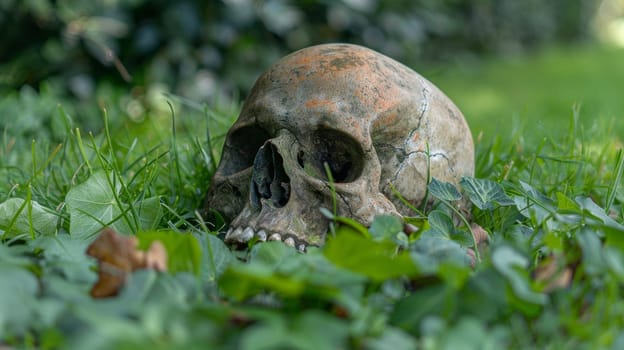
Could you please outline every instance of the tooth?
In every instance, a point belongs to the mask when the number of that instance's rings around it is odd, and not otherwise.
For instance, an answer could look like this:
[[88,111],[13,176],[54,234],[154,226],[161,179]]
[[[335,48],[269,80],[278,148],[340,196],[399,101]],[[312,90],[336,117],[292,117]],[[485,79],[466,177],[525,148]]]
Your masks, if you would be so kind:
[[302,253],[306,251],[306,246],[305,244],[301,244],[297,246],[297,250],[300,252],[302,252]]
[[285,239],[284,242],[287,246],[291,247],[295,247],[295,242],[293,238],[291,237],[289,237]]
[[248,226],[237,239],[241,242],[246,242],[253,238],[253,237],[255,233],[253,229],[254,228],[252,228]]
[[238,240],[238,235],[239,237],[242,233],[242,228],[238,227],[234,229],[231,228],[226,236],[226,241],[229,241]]
[[281,235],[277,233],[274,233],[270,235],[268,239],[270,241],[281,241]]
[[256,237],[257,237],[259,241],[266,241],[267,239],[267,234],[265,230],[260,230],[256,233]]

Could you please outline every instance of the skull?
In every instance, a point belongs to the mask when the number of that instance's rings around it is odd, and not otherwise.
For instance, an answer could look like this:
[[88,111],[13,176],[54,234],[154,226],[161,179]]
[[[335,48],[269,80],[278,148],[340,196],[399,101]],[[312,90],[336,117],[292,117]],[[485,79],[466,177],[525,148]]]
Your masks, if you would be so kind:
[[474,150],[472,136],[463,115],[449,99],[430,82],[407,67],[381,54],[363,47],[345,44],[326,44],[303,49],[284,57],[259,77],[244,104],[239,117],[228,133],[219,167],[214,175],[206,203],[209,208],[218,210],[231,223],[225,241],[245,243],[255,237],[260,240],[280,240],[304,250],[306,245],[323,245],[330,222],[318,208],[336,208],[337,213],[368,225],[377,214],[409,215],[409,207],[396,195],[397,191],[409,204],[418,205],[424,200],[429,177],[457,184],[462,176],[472,176],[474,172]]

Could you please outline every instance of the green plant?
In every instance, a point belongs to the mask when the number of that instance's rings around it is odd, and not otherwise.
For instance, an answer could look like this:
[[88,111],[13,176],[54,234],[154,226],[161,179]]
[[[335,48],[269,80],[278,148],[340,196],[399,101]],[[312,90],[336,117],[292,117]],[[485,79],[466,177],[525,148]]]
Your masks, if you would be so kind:
[[98,87],[103,80],[119,86],[137,86],[137,90],[158,83],[169,91],[197,100],[217,95],[223,91],[248,91],[254,78],[271,63],[284,54],[310,45],[339,41],[363,44],[411,65],[424,61],[454,60],[458,57],[466,58],[476,54],[523,52],[546,43],[559,42],[574,42],[590,36],[590,23],[599,1],[575,0],[542,1],[484,0],[477,2],[467,0],[369,1],[298,1],[280,0],[198,1],[94,0],[87,2],[76,0],[37,0],[29,1],[7,0],[0,3],[0,24],[3,28],[3,49],[0,53],[0,87],[19,88],[27,84],[37,89],[43,80],[53,80],[58,89],[80,99],[99,99]]
[[[157,124],[152,138],[142,126],[133,131],[122,124],[106,127],[101,134],[85,133],[69,121],[59,134],[60,144],[17,140],[2,168],[13,179],[2,186],[4,198],[0,205],[0,343],[22,347],[55,348],[266,348],[287,347],[305,349],[362,348],[448,349],[457,348],[616,348],[624,343],[624,307],[621,286],[624,276],[623,171],[621,151],[609,144],[598,150],[587,145],[573,122],[568,132],[531,145],[520,138],[485,140],[477,144],[477,178],[463,178],[460,190],[432,178],[428,193],[440,203],[411,221],[419,230],[407,233],[400,219],[380,215],[369,229],[326,210],[326,215],[335,219],[335,232],[324,247],[310,247],[304,255],[278,242],[253,243],[243,251],[231,251],[217,236],[218,222],[204,222],[197,211],[216,163],[223,135],[236,110],[196,108],[182,118],[172,111],[169,122]],[[87,295],[95,279],[94,262],[83,253],[99,227],[106,225],[128,234],[136,234],[142,247],[157,238],[163,240],[172,261],[171,272],[136,271],[116,298],[97,300]],[[452,204],[463,196],[473,204],[472,217],[456,223]],[[489,245],[479,252],[469,223],[477,223],[489,233]],[[480,261],[473,269],[468,249],[477,249]],[[571,279],[562,284],[556,281],[569,270]],[[553,274],[541,274],[543,267],[554,268]]]

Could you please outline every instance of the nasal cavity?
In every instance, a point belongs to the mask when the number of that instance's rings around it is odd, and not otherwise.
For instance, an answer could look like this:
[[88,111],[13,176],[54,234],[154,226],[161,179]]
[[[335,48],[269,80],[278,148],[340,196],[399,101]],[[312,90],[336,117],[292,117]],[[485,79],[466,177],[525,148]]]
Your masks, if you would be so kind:
[[252,205],[259,209],[262,205],[262,199],[266,200],[274,207],[284,207],[288,201],[290,193],[290,180],[285,171],[283,165],[283,158],[279,153],[276,146],[268,140],[258,151],[254,159],[250,190],[250,200]]

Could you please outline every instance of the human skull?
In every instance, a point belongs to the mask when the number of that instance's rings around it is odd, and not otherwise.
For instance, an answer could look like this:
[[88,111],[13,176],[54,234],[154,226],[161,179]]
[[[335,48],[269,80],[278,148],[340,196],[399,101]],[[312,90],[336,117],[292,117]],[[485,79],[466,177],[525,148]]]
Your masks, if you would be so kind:
[[[213,178],[207,201],[208,208],[217,210],[228,220],[232,220],[225,241],[245,243],[255,237],[260,240],[279,240],[303,250],[308,245],[323,245],[330,221],[318,209],[333,207],[335,201],[337,213],[368,225],[377,214],[409,215],[409,208],[397,197],[396,192],[413,205],[419,205],[424,199],[429,176],[455,184],[464,176],[472,176],[474,172],[474,150],[472,136],[463,115],[449,99],[431,83],[411,69],[384,55],[360,46],[344,44],[326,44],[303,49],[284,57],[259,77],[244,104],[237,120],[228,132],[219,166]],[[328,179],[326,169],[330,171],[332,179]]]

